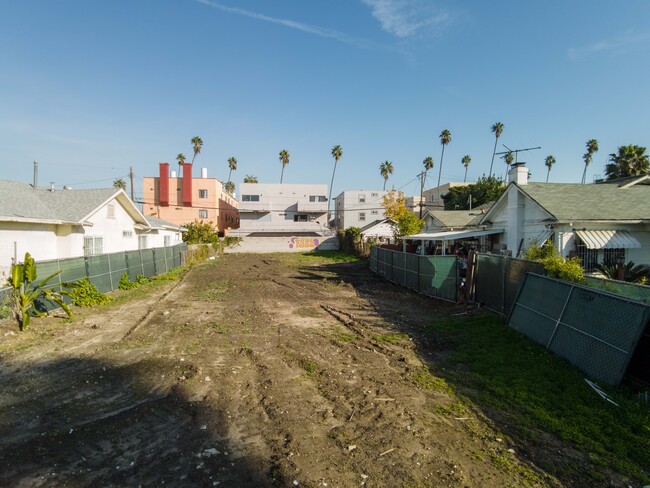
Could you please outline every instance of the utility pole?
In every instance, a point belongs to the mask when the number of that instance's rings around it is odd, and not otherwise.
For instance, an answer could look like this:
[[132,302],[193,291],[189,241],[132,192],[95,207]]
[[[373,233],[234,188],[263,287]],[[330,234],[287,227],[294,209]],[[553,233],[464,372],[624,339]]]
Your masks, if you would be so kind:
[[424,182],[424,178],[426,174],[426,171],[422,171],[418,176],[420,177],[421,183],[421,190],[419,208],[419,218],[422,219],[423,207],[423,198]]
[[131,200],[134,201],[134,189],[133,174],[133,170],[131,165],[130,168],[130,176],[131,194]]

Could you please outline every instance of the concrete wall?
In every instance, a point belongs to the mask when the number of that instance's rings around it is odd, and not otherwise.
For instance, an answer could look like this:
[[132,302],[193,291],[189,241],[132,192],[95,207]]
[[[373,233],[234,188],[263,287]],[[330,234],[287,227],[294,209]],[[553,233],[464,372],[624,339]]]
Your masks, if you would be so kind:
[[244,237],[241,243],[234,247],[225,250],[229,253],[262,253],[285,252],[303,252],[317,250],[339,250],[339,242],[338,237]]

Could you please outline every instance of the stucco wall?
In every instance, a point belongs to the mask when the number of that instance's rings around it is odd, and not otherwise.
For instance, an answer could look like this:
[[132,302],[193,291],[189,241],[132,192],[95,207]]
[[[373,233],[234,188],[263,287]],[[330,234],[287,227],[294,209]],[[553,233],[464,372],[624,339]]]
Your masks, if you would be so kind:
[[316,250],[339,250],[339,244],[338,237],[244,237],[241,243],[235,247],[226,249],[226,252],[233,253],[261,253],[284,252],[303,252]]

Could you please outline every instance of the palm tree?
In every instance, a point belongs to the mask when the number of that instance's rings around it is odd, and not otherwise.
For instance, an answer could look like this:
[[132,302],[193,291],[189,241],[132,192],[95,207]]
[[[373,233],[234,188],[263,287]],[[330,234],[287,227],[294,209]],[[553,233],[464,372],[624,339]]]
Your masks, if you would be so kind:
[[203,141],[202,140],[199,136],[196,136],[191,139],[191,143],[193,146],[194,155],[192,161],[192,165],[194,162],[194,160],[197,154],[200,153],[203,145]]
[[335,159],[335,163],[332,176],[329,192],[328,201],[328,222],[329,220],[329,212],[331,197],[333,186],[335,173],[338,161],[342,157],[343,151],[340,145],[337,145],[332,148],[331,153],[332,157]]
[[179,168],[179,176],[180,178],[182,167],[182,166],[185,162],[186,158],[184,154],[183,153],[179,153],[176,158],[178,162]]
[[445,146],[452,140],[450,131],[446,129],[441,132],[439,137],[442,145],[442,151],[440,165],[439,169],[438,188],[440,185],[441,174],[443,163]]
[[432,169],[434,165],[434,162],[431,156],[427,156],[423,161],[424,171],[422,186],[424,186],[428,170]]
[[498,140],[502,133],[504,129],[504,125],[500,122],[496,122],[496,123],[492,125],[491,130],[495,135],[495,142],[493,152],[489,175],[490,176],[492,175],[493,163],[496,152],[496,149]]
[[233,194],[235,189],[235,184],[231,181],[229,181],[225,183],[224,186],[225,191],[231,194]]
[[610,163],[606,164],[605,173],[608,180],[624,177],[648,174],[650,169],[650,162],[649,157],[646,153],[646,148],[641,146],[634,145],[618,146],[618,152],[610,154]]
[[588,165],[591,163],[593,156],[599,149],[598,145],[598,141],[595,139],[589,139],[586,144],[587,152],[583,155],[583,159],[585,163],[585,167],[583,172],[581,184],[585,184],[586,173]]
[[385,162],[380,164],[380,173],[381,175],[384,179],[384,183],[383,190],[385,190],[387,180],[388,180],[389,175],[393,174],[394,169],[391,161],[385,161]]
[[243,181],[245,183],[258,183],[258,180],[256,176],[250,175],[246,175],[246,176]]
[[282,170],[280,183],[284,182],[283,181],[283,175],[285,167],[289,162],[290,158],[290,153],[286,150],[284,149],[280,151],[279,156],[279,160],[281,161],[282,165]]
[[548,168],[546,182],[548,182],[550,172],[553,166],[556,162],[556,160],[553,155],[548,155],[545,159],[545,166]]
[[228,159],[229,171],[228,182],[232,181],[231,180],[231,174],[233,170],[237,170],[237,160],[235,157],[231,157]]
[[121,189],[125,191],[126,191],[127,186],[125,181],[121,178],[116,178],[113,182],[113,187],[117,189]]
[[461,161],[464,167],[465,167],[465,171],[464,182],[466,182],[467,171],[469,166],[471,162],[471,158],[469,155],[465,155],[462,159]]

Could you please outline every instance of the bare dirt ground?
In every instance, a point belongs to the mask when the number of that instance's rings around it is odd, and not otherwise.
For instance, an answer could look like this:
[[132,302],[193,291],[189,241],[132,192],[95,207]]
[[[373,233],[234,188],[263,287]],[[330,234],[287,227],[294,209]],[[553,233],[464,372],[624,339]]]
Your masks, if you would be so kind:
[[458,312],[458,306],[416,295],[373,276],[365,263],[318,264],[289,255],[227,255],[208,264],[193,267],[181,280],[101,308],[80,309],[72,323],[59,318],[35,319],[30,330],[19,334],[11,322],[0,327],[0,486],[116,486],[303,486],[307,487],[400,486],[560,486],[567,484],[536,467],[536,459],[500,431],[493,421],[476,408],[462,417],[453,414],[454,398],[435,377],[435,369],[445,367],[445,349],[422,342],[417,332],[434,318]]

